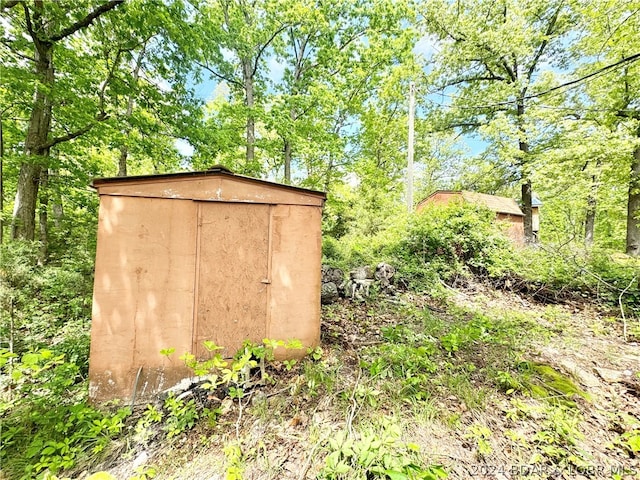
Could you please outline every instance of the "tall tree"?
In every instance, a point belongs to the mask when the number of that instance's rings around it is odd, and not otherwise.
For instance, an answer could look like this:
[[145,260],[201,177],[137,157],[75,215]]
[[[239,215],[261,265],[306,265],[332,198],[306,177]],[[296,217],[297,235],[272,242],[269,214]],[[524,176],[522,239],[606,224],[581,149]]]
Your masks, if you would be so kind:
[[256,124],[260,108],[264,106],[260,98],[265,88],[265,63],[271,48],[288,26],[283,19],[284,4],[262,0],[249,3],[243,0],[213,0],[199,7],[199,14],[194,22],[194,28],[204,33],[203,40],[195,45],[200,57],[200,66],[216,80],[225,82],[242,96],[245,109],[245,160],[244,170],[248,172],[259,172],[261,167],[256,163]]
[[512,159],[501,159],[510,163],[513,180],[520,181],[524,219],[525,237],[528,242],[533,242],[532,219],[532,195],[531,172],[534,167],[532,163],[532,121],[528,118],[532,99],[549,84],[549,76],[541,75],[541,70],[563,62],[561,38],[569,30],[572,14],[565,0],[537,0],[531,1],[507,0],[459,1],[454,3],[436,0],[428,3],[423,11],[428,30],[437,36],[440,51],[436,59],[436,67],[430,75],[443,91],[454,96],[447,114],[439,119],[447,125],[467,131],[483,132],[483,128],[495,121],[503,123],[501,136],[505,134],[506,120],[515,149],[511,151]]
[[640,68],[638,61],[640,54],[640,45],[636,33],[640,27],[640,2],[635,0],[627,2],[618,2],[608,1],[601,4],[585,4],[582,9],[585,35],[577,45],[577,51],[591,60],[588,65],[581,66],[580,72],[584,74],[601,73],[587,83],[585,89],[595,108],[600,111],[599,117],[613,131],[624,131],[629,139],[626,164],[627,172],[627,193],[626,251],[629,255],[640,256]]
[[[38,192],[42,172],[47,168],[50,149],[63,142],[71,140],[89,131],[96,123],[105,119],[106,115],[104,111],[95,111],[95,118],[61,136],[51,138],[55,98],[55,79],[54,56],[57,47],[62,45],[67,39],[89,28],[95,20],[121,4],[123,0],[113,0],[92,5],[68,4],[35,0],[34,2],[18,1],[7,1],[2,3],[2,10],[9,10],[8,20],[13,28],[12,37],[8,43],[13,55],[31,63],[35,77],[33,99],[24,144],[24,159],[21,163],[13,214],[12,229],[12,237],[33,240],[35,235],[35,217]],[[25,45],[25,38],[29,38],[29,45]]]

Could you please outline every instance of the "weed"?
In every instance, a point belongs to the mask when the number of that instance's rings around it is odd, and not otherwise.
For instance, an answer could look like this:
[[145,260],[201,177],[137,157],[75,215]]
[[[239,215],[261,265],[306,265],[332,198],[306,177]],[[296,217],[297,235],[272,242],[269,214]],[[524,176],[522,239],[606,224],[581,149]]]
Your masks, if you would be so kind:
[[63,355],[57,355],[49,350],[39,350],[26,353],[20,358],[15,355],[3,353],[1,357],[8,359],[2,367],[2,374],[9,374],[12,380],[10,396],[0,402],[0,412],[3,416],[0,434],[0,460],[7,475],[18,478],[30,478],[48,470],[53,474],[74,467],[81,460],[95,459],[104,451],[112,438],[121,433],[124,428],[124,420],[131,412],[127,409],[122,409],[112,414],[98,410],[86,404],[82,399],[86,394],[83,384],[75,383],[80,368],[75,364],[66,362]]
[[303,365],[303,376],[306,383],[307,394],[312,397],[316,397],[321,392],[328,395],[332,393],[337,382],[338,371],[340,367],[339,365],[331,366],[326,362],[319,362],[305,361]]
[[164,429],[168,438],[176,436],[192,428],[195,424],[199,416],[195,402],[192,398],[186,402],[182,399],[175,398],[172,394],[165,399],[164,406],[167,412]]
[[401,398],[405,398],[417,400],[425,400],[429,398],[428,388],[431,378],[431,374],[437,370],[437,364],[429,357],[435,352],[435,347],[429,343],[418,347],[396,344],[385,344],[378,346],[370,347],[363,351],[361,366],[371,377],[381,379],[389,378],[399,381],[401,385],[399,389],[393,385],[389,385],[390,389],[389,393]]
[[243,480],[244,464],[243,453],[241,447],[235,442],[224,447],[223,451],[227,461],[225,480]]
[[484,425],[475,423],[469,427],[465,438],[471,439],[475,441],[477,446],[477,455],[480,459],[493,453],[493,449],[489,441],[492,435],[492,433],[490,429]]
[[389,419],[385,418],[378,429],[371,427],[365,429],[359,436],[351,437],[343,430],[338,432],[328,440],[328,446],[329,452],[325,459],[324,467],[319,474],[320,478],[329,479],[351,478],[412,479],[436,480],[448,477],[446,471],[439,465],[424,465],[419,454],[420,450],[417,444],[401,442],[401,429]]

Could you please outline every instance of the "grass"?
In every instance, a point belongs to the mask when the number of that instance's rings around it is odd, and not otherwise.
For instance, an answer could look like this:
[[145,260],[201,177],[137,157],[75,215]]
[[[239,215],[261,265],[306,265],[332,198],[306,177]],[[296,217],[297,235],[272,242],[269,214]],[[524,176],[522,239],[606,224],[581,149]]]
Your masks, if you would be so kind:
[[[223,474],[228,479],[409,479],[470,478],[482,466],[529,467],[521,478],[542,478],[554,468],[566,473],[598,464],[635,469],[640,428],[632,415],[614,416],[596,406],[595,397],[549,359],[538,354],[548,346],[568,348],[578,343],[560,333],[587,335],[592,330],[575,328],[577,318],[564,306],[517,307],[518,300],[509,306],[492,304],[492,295],[456,297],[452,291],[450,297],[436,301],[427,297],[397,298],[393,302],[380,299],[363,304],[341,303],[323,308],[322,351],[291,366],[273,362],[267,368],[273,383],[246,392],[241,411],[237,400],[223,402],[208,420],[203,411],[191,431],[191,418],[176,408],[172,420],[175,428],[187,430],[167,440],[168,421],[153,422],[144,444],[137,445],[133,436],[121,439],[124,446],[113,474],[122,479],[154,472],[157,478],[202,478],[203,472]],[[131,466],[142,448],[150,451],[150,459],[143,465]],[[616,339],[609,330],[596,338],[605,341]],[[614,328],[616,323],[601,321],[602,329]]]

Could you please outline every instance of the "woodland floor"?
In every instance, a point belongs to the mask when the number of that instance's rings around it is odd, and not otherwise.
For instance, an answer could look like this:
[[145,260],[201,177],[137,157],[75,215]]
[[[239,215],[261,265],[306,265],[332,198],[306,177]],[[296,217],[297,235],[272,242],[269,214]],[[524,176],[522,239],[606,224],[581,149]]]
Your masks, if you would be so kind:
[[[619,309],[604,309],[586,300],[551,305],[538,303],[524,296],[472,282],[457,288],[449,288],[441,300],[414,294],[375,299],[363,304],[345,301],[323,308],[321,361],[305,360],[288,371],[282,365],[270,367],[275,383],[250,392],[241,414],[237,404],[223,401],[223,413],[213,425],[202,420],[193,430],[171,441],[159,437],[145,445],[124,444],[103,466],[118,478],[127,478],[144,465],[153,466],[158,478],[191,479],[224,479],[230,464],[230,452],[224,446],[240,444],[242,479],[308,479],[320,477],[331,449],[329,440],[340,433],[358,440],[368,428],[384,429],[383,423],[399,426],[402,441],[418,445],[423,465],[442,465],[450,479],[574,478],[640,478],[640,454],[624,441],[640,431],[640,349],[637,336],[624,341]],[[421,376],[419,358],[402,358],[404,344],[418,348],[421,344],[435,367]],[[526,370],[532,364],[551,367],[558,377],[542,377]],[[569,389],[551,385],[558,379],[568,379]],[[637,319],[629,321],[630,333],[638,335]],[[357,478],[349,475],[328,475],[325,469],[324,478]],[[419,378],[414,384],[406,383],[411,376]],[[528,385],[538,383],[543,393]],[[572,383],[578,393],[572,394]]]

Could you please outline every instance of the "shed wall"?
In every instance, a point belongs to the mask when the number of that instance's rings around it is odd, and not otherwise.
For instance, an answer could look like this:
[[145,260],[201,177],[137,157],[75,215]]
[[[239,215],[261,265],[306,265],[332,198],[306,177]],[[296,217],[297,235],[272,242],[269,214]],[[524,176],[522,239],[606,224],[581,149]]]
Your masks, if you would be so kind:
[[[321,230],[321,206],[315,206],[320,197],[306,196],[309,205],[298,204],[303,200],[296,191],[279,191],[265,198],[293,202],[285,204],[249,202],[194,201],[190,199],[147,197],[135,185],[126,185],[134,195],[104,194],[113,186],[104,184],[101,188],[90,362],[90,397],[97,402],[119,398],[128,401],[134,396],[141,401],[191,375],[178,356],[191,351],[201,359],[209,356],[201,342],[210,340],[225,347],[224,355],[231,356],[246,338],[257,343],[266,337],[279,340],[300,339],[305,347],[317,346],[320,338]],[[283,350],[275,353],[278,358],[301,356],[304,351]],[[250,191],[235,196],[227,184],[224,197],[246,199]],[[174,347],[175,353],[168,358],[160,354],[160,350]],[[152,186],[147,184],[149,196],[154,194]],[[179,181],[174,191],[181,190]],[[190,181],[191,186],[203,185]]]
[[[162,348],[174,347],[178,351],[190,351],[192,342],[192,335],[196,226],[194,221],[196,209],[195,202],[160,199],[103,196],[100,203],[96,268],[93,302],[90,363],[91,397],[98,401],[131,396],[139,368],[143,366],[137,386],[138,394],[144,397],[145,391],[166,388],[183,376],[185,370],[178,358],[168,359],[159,353]],[[167,377],[160,373],[163,369],[167,369]]]
[[[272,339],[298,339],[306,346],[317,346],[320,340],[320,300],[321,272],[319,267],[321,263],[321,233],[319,228],[312,227],[321,224],[321,207],[277,205],[272,207],[272,239],[271,292],[269,303],[268,337]],[[279,356],[295,354],[296,352],[277,352]],[[301,356],[305,352],[298,352]]]
[[507,224],[506,234],[514,243],[522,245],[524,244],[524,217],[500,213],[496,213],[496,219]]
[[452,201],[464,201],[461,192],[456,192],[438,191],[421,202],[417,206],[416,210],[419,211],[426,207],[427,205],[432,204],[436,204],[441,205],[446,204]]

